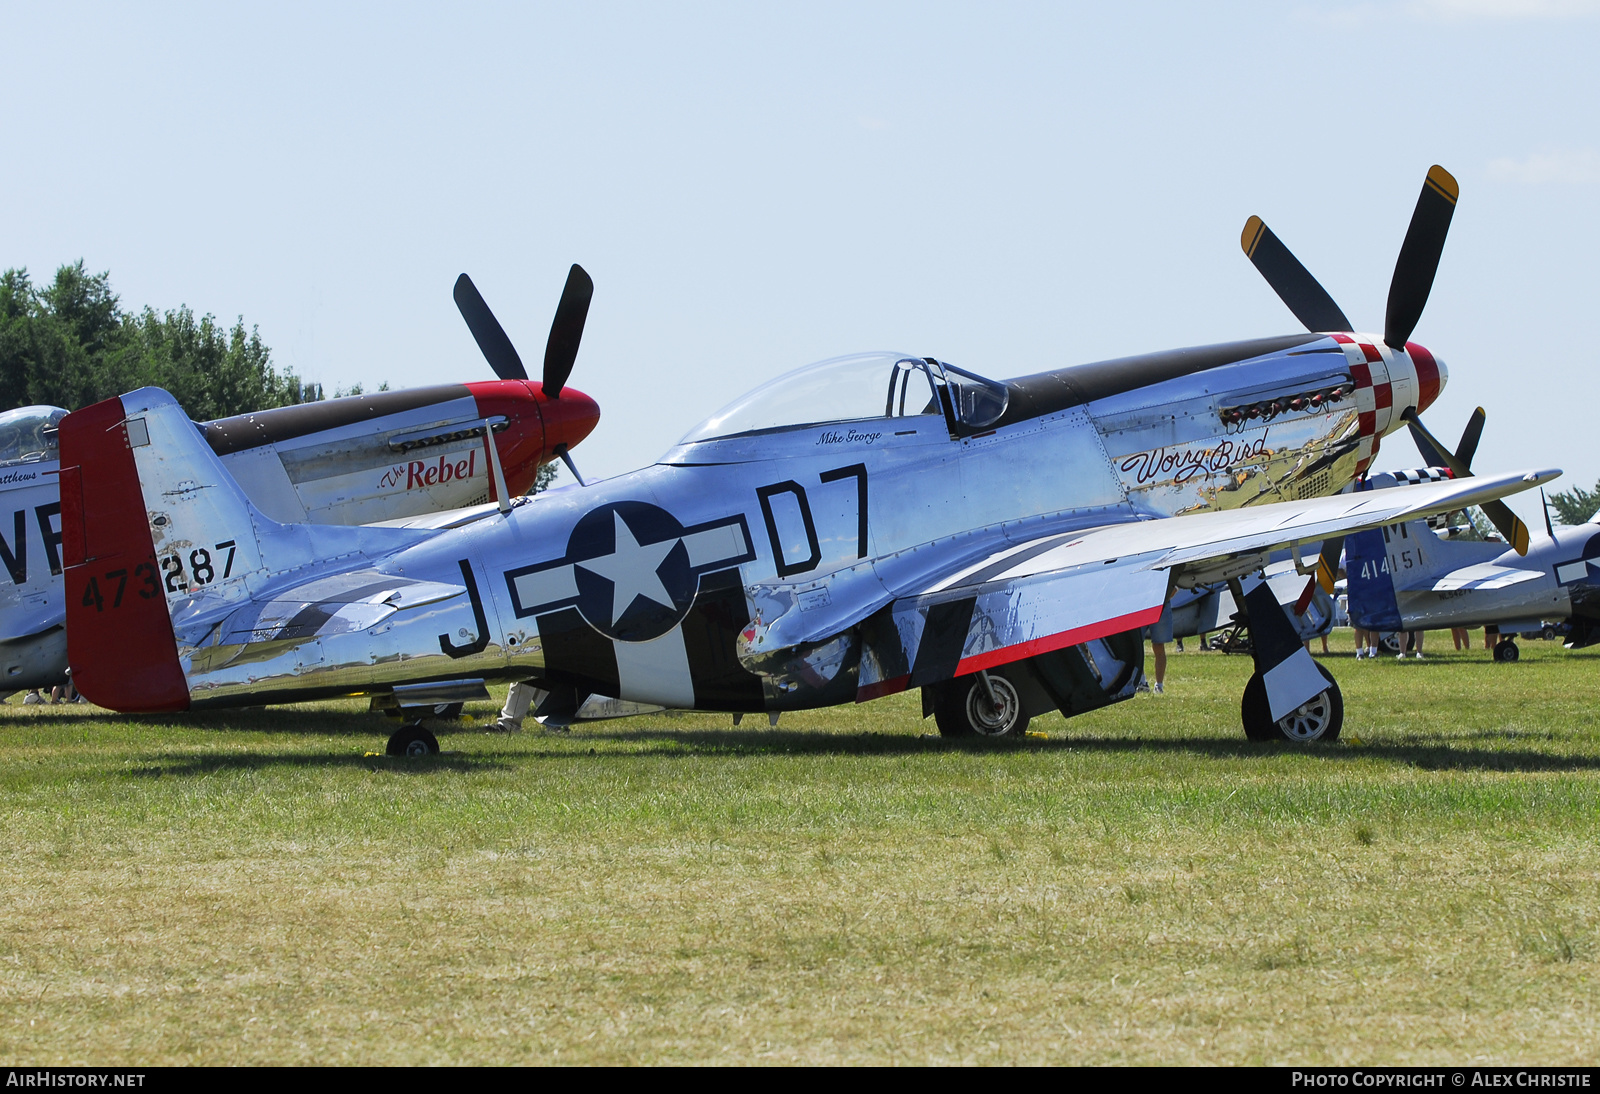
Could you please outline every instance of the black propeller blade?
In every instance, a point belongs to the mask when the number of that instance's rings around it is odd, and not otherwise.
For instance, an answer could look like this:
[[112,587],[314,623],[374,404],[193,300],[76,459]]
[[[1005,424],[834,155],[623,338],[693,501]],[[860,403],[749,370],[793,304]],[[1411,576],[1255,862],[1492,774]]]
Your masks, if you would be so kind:
[[1394,270],[1387,306],[1384,340],[1391,348],[1402,349],[1419,320],[1431,290],[1459,193],[1457,181],[1443,168],[1435,164],[1428,172]]
[[[1452,459],[1442,448],[1436,447],[1432,434],[1421,428],[1420,419],[1411,424],[1411,433],[1421,455],[1429,467],[1452,467]],[[1456,462],[1463,466],[1469,466],[1469,462],[1456,457]]]
[[558,398],[573,369],[581,340],[594,288],[592,280],[580,265],[572,264],[548,337],[544,364],[543,391],[547,398]]
[[1354,329],[1334,300],[1259,217],[1251,216],[1244,227],[1240,243],[1247,256],[1296,317],[1312,332],[1347,331]]
[[[1484,513],[1519,555],[1526,555],[1529,545],[1529,532],[1526,526],[1502,500],[1484,502],[1480,507]],[[1443,466],[1448,467],[1456,478],[1470,477],[1472,473],[1469,466],[1447,450],[1422,424],[1414,409],[1409,407],[1401,415],[1407,422],[1420,449],[1426,444],[1442,459]]]
[[1547,530],[1547,534],[1553,541],[1555,538],[1549,512],[1548,503],[1543,487],[1540,487],[1541,504]]
[[481,350],[494,372],[503,380],[527,380],[528,374],[514,346],[467,274],[462,272],[455,284],[453,294],[457,306]]
[[1471,415],[1456,449],[1456,457],[1463,464],[1470,467],[1480,440],[1486,417],[1482,407],[1478,407]]

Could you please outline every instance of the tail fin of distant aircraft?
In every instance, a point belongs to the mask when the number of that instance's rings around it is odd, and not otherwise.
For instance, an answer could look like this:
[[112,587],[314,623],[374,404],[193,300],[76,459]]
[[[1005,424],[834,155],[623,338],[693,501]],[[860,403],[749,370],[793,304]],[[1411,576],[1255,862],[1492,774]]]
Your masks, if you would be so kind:
[[[1385,544],[1385,528],[1349,535],[1345,540],[1345,552],[1348,598],[1348,614],[1353,625],[1366,630],[1389,631],[1402,629],[1394,581]],[[1425,522],[1414,522],[1423,532],[1427,531]]]
[[432,534],[392,529],[278,523],[259,513],[173,397],[161,389],[147,388],[82,409],[63,420],[60,428],[63,549],[66,567],[69,658],[77,687],[93,702],[124,711],[187,710],[190,696],[180,649],[199,642],[190,632],[218,614],[255,597],[279,577],[334,558],[357,564],[374,554],[385,554]]

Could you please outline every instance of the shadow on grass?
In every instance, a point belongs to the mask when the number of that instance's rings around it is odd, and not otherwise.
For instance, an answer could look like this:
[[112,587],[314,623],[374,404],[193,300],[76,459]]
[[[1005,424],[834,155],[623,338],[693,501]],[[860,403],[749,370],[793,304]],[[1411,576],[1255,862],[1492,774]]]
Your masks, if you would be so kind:
[[[40,713],[16,711],[14,717],[5,719],[6,707],[0,707],[0,725],[27,726],[40,728],[103,725],[132,728],[306,735],[387,737],[401,724],[378,713],[361,710],[304,710],[291,707],[267,708],[244,708],[151,715],[119,714],[95,708],[71,707],[47,707]],[[450,732],[475,724],[469,717],[453,722],[428,722],[438,732]]]
[[[136,777],[201,775],[232,770],[362,766],[405,773],[505,769],[528,763],[579,760],[596,745],[613,744],[603,755],[680,758],[751,755],[894,756],[952,753],[975,755],[1072,752],[1190,757],[1213,760],[1250,761],[1305,754],[1327,763],[1362,761],[1433,770],[1528,772],[1600,771],[1600,755],[1560,755],[1528,747],[1528,734],[1463,731],[1464,746],[1445,739],[1301,746],[1286,742],[1261,744],[1225,737],[1160,738],[1078,735],[1005,741],[917,736],[902,732],[844,734],[822,730],[676,728],[633,721],[628,724],[590,724],[569,737],[538,738],[547,745],[528,747],[531,738],[521,738],[517,747],[412,760],[334,752],[283,751],[151,759],[130,773]],[[150,728],[264,734],[368,738],[377,749],[398,724],[371,712],[269,708],[203,712],[163,716],[109,715],[102,711],[52,711],[49,717],[25,722],[75,727],[98,723]],[[453,738],[479,736],[472,718],[452,722],[429,722],[448,754]],[[1497,739],[1512,747],[1494,748]]]
[[[930,753],[998,754],[1079,752],[1183,755],[1216,760],[1254,760],[1307,754],[1325,762],[1374,761],[1433,770],[1553,771],[1600,771],[1600,756],[1557,755],[1521,747],[1510,749],[1462,748],[1443,742],[1404,742],[1369,744],[1294,745],[1288,742],[1262,743],[1217,738],[1167,739],[1080,736],[998,741],[889,733],[837,734],[818,731],[768,730],[680,730],[637,728],[583,731],[581,739],[647,746],[629,749],[626,755],[727,755],[731,754],[858,755],[922,755]],[[548,755],[572,755],[564,750]]]
[[223,773],[291,768],[326,770],[365,768],[372,772],[388,772],[415,776],[436,774],[442,772],[461,773],[510,768],[510,764],[498,757],[452,753],[447,751],[437,756],[412,758],[324,753],[264,753],[193,756],[147,759],[126,771],[127,777],[138,779],[203,776]]

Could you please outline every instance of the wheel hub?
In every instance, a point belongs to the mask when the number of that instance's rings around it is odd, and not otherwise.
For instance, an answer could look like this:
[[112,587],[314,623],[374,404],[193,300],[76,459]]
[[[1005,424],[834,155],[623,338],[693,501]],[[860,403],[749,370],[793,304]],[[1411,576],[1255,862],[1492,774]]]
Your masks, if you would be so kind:
[[968,721],[976,733],[988,736],[1001,736],[1011,731],[1016,724],[1020,710],[1020,702],[1014,686],[1002,676],[991,675],[988,680],[996,702],[991,703],[980,685],[975,682],[969,691],[967,702]]
[[1325,690],[1297,708],[1277,723],[1285,738],[1300,742],[1316,741],[1326,732],[1332,717],[1332,705],[1330,693]]

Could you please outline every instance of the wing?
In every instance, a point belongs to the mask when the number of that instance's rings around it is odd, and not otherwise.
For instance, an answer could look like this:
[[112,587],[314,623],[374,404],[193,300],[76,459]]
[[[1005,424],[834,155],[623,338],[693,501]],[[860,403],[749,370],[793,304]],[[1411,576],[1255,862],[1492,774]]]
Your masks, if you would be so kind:
[[1536,486],[1560,474],[1555,470],[1441,482],[1079,530],[1008,545],[975,562],[969,561],[923,589],[898,596],[866,629],[858,701],[997,666],[1153,623],[1159,616],[1171,582],[1192,587],[1260,570],[1272,550],[1463,508]]

